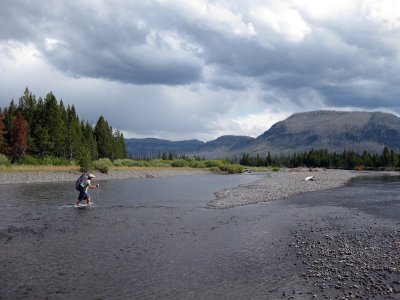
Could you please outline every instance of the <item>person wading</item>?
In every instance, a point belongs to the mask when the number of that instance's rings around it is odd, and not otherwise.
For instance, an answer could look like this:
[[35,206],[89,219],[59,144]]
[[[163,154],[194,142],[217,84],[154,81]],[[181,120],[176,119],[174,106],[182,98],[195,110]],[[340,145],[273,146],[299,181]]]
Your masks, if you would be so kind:
[[98,189],[99,185],[100,184],[94,185],[92,185],[91,180],[91,179],[95,178],[95,175],[91,174],[86,174],[86,173],[81,175],[78,179],[76,183],[76,188],[79,192],[78,199],[75,203],[75,206],[79,206],[83,200],[86,200],[87,204],[88,205],[92,205],[93,203],[90,196],[88,192],[88,189],[93,189],[97,187]]

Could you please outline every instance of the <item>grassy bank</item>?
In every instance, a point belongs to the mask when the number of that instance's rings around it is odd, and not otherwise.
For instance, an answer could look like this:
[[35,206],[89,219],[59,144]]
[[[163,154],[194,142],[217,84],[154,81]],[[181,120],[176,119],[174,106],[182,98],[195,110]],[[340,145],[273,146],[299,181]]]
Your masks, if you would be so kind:
[[79,172],[80,168],[77,166],[71,166],[73,165],[65,166],[41,165],[23,165],[11,164],[6,166],[2,165],[0,167],[0,172]]
[[[137,160],[125,159],[112,161],[108,159],[100,159],[95,161],[90,165],[89,170],[97,171],[103,173],[107,173],[110,171],[126,170],[159,169],[192,168],[209,170],[213,172],[233,174],[234,173],[240,173],[243,171],[243,167],[237,164],[233,164],[228,161],[220,160],[204,160],[186,159],[164,160]],[[12,164],[10,163],[0,164],[0,172],[76,172],[80,172],[82,168],[74,164],[67,163],[64,165],[41,164],[36,162],[33,164]]]

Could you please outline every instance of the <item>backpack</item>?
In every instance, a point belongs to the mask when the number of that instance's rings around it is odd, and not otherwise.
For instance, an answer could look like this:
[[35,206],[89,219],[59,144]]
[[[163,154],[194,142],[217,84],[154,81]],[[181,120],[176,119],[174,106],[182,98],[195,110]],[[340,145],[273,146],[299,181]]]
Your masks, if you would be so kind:
[[88,175],[89,174],[85,173],[79,176],[79,177],[76,181],[76,190],[80,192],[83,191],[84,186],[83,188],[82,183],[83,183],[88,179]]

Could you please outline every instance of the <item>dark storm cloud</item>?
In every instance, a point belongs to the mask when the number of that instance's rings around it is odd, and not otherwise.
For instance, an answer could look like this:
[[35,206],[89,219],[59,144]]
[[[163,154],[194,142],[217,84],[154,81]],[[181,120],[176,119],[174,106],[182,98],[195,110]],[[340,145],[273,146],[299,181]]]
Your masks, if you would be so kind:
[[50,63],[62,71],[77,77],[90,77],[139,84],[184,84],[200,80],[202,76],[202,61],[185,48],[184,42],[173,32],[158,30],[141,19],[141,10],[147,8],[142,6],[127,6],[126,11],[110,5],[95,9],[87,5],[81,5],[77,2],[46,1],[34,2],[7,1],[0,4],[2,30],[0,36],[4,40],[13,40],[28,43],[33,43]]
[[[227,90],[233,93],[260,87],[268,95],[266,102],[293,104],[306,108],[307,102],[303,99],[310,94],[328,107],[356,107],[370,109],[385,107],[399,109],[396,100],[398,93],[400,64],[397,58],[400,48],[398,44],[399,22],[391,16],[386,17],[377,9],[374,1],[338,1],[325,16],[313,7],[321,4],[315,1],[266,1],[250,0],[245,2],[220,0],[216,1],[197,0],[189,1],[171,0],[135,1],[131,3],[124,1],[14,1],[6,0],[0,2],[0,39],[4,41],[15,41],[34,44],[44,59],[59,70],[76,78],[87,77],[140,85],[167,85],[171,86],[203,84],[213,91]],[[241,99],[232,99],[232,105]]]

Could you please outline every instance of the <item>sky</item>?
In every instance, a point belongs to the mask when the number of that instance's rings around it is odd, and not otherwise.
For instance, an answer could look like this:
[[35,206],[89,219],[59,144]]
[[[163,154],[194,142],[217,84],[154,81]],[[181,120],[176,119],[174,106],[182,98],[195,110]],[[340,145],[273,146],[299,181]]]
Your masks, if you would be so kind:
[[381,111],[400,115],[400,1],[394,0],[185,0],[72,0],[58,1],[0,0],[0,107],[8,106],[11,100],[18,101],[27,86],[36,97],[45,97],[50,91],[66,105],[74,105],[80,118],[95,124],[100,116],[104,117],[113,128],[121,130],[126,138],[138,138],[151,137],[174,140],[195,139],[209,141],[223,135],[244,135],[256,137],[293,113],[324,109],[354,111]]

